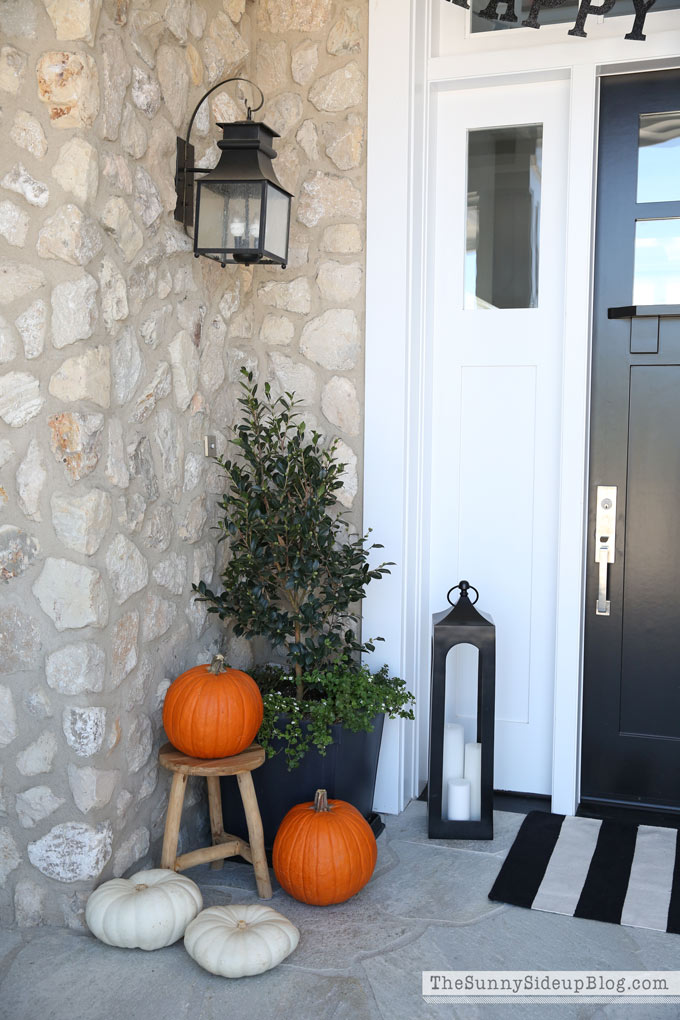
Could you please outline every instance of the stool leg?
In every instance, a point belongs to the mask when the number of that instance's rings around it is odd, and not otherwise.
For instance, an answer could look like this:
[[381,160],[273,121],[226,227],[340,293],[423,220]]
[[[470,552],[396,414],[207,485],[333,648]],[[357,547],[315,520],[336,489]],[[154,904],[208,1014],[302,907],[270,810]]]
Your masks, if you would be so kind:
[[[224,835],[220,781],[219,777],[215,776],[207,776],[209,811],[213,846],[222,842],[221,837]],[[218,870],[224,867],[224,858],[211,862],[211,870]]]
[[247,772],[237,773],[237,779],[246,817],[256,883],[259,897],[263,899],[269,899],[273,896],[265,850],[262,823],[251,773]]
[[169,798],[161,859],[161,867],[174,870],[177,856],[177,851],[182,810],[187,781],[187,775],[174,772]]

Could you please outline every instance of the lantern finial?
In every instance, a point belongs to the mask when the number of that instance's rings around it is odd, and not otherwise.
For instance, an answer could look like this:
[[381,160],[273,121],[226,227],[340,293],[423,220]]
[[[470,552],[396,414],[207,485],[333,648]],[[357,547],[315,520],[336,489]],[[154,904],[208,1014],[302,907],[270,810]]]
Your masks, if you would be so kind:
[[451,593],[459,589],[460,593],[460,597],[459,602],[464,599],[468,601],[470,597],[468,593],[471,589],[475,594],[475,598],[471,605],[475,605],[479,597],[479,591],[466,580],[461,580],[458,584],[452,587],[447,594],[447,601],[454,607],[459,604],[451,601]]

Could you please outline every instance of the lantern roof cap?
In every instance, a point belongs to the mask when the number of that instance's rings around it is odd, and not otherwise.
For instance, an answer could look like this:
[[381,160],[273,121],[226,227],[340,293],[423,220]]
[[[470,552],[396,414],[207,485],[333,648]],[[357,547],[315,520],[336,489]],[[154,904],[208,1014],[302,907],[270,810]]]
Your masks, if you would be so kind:
[[[433,615],[433,622],[435,626],[444,627],[472,626],[485,627],[494,627],[492,618],[482,613],[475,608],[475,604],[479,596],[477,589],[473,587],[466,580],[461,580],[459,584],[450,589],[446,596],[452,608]],[[456,603],[451,603],[450,594],[457,589],[460,589],[460,596]],[[471,601],[468,593],[471,589],[476,595],[475,602]]]

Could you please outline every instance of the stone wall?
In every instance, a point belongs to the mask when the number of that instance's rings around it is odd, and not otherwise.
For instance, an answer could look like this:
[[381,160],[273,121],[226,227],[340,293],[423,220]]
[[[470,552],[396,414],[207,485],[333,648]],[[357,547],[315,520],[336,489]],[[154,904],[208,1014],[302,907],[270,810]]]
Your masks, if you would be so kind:
[[[357,489],[362,379],[366,0],[352,6],[332,0],[69,0],[3,0],[0,4],[0,116],[5,142],[0,168],[0,578],[0,920],[26,926],[47,921],[81,928],[84,902],[93,884],[156,860],[169,784],[154,763],[162,739],[161,706],[170,679],[220,646],[234,665],[249,666],[251,649],[218,626],[207,627],[204,609],[191,596],[191,581],[211,580],[216,570],[215,500],[221,489],[220,471],[203,456],[203,435],[216,434],[220,453],[236,413],[241,365],[304,397],[309,417],[327,436],[338,435],[348,469],[341,499],[360,525]],[[175,139],[205,88],[238,72],[255,78],[267,94],[266,121],[282,134],[276,166],[284,185],[295,193],[290,268],[224,269],[191,255],[189,242],[173,219]],[[215,165],[212,120],[242,116],[243,94],[216,92],[195,124],[198,163]],[[194,787],[186,820],[199,828],[206,818]]]

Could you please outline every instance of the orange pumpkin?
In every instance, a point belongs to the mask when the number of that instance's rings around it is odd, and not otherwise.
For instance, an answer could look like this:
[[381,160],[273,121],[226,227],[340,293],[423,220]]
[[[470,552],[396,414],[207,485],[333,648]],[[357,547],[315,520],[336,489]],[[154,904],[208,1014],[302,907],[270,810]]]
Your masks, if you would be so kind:
[[371,828],[358,810],[343,800],[328,800],[326,790],[317,790],[314,802],[307,802],[295,806],[285,815],[276,835],[273,848],[273,865],[276,876],[283,889],[295,899],[309,904],[322,906],[343,902],[357,893],[371,879],[377,859],[377,844]]
[[201,759],[220,758],[238,754],[252,743],[261,725],[263,717],[263,704],[260,692],[254,680],[244,672],[224,666],[224,657],[216,655],[211,664],[198,665],[179,676],[171,685],[166,695],[163,710],[163,723],[170,742],[183,753]]

